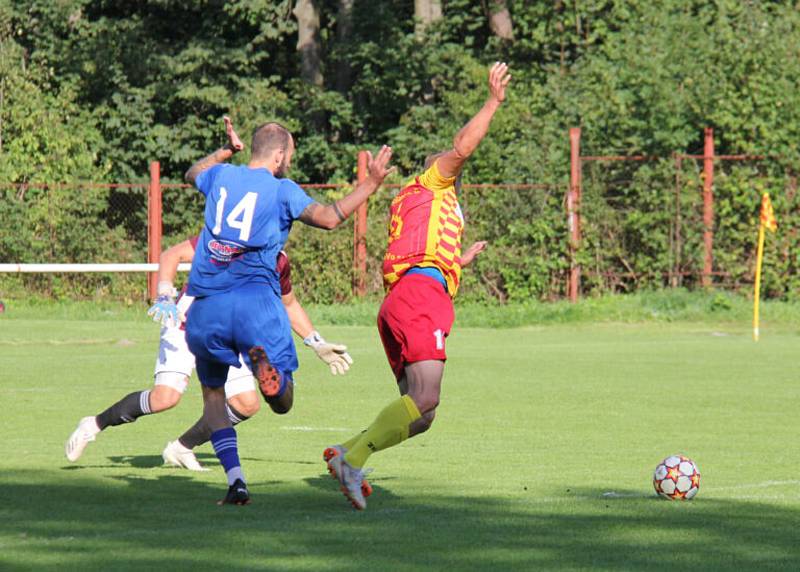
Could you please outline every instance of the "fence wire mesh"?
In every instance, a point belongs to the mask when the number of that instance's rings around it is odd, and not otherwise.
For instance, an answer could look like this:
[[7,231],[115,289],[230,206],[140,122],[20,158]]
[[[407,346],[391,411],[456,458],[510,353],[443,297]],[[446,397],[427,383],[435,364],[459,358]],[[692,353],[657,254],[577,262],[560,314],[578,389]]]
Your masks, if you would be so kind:
[[[670,157],[582,157],[581,241],[575,255],[581,269],[581,293],[587,295],[665,287],[700,287],[704,271],[703,156],[676,154]],[[146,262],[148,249],[148,184],[31,184],[0,184],[0,262],[64,263],[69,262]],[[571,261],[565,204],[568,183],[558,184],[465,185],[459,198],[466,221],[463,248],[480,239],[490,242],[488,248],[463,275],[460,297],[473,300],[552,299],[564,297]],[[767,241],[762,289],[766,296],[792,298],[800,289],[797,228],[800,221],[800,201],[795,170],[777,159],[765,157],[716,156],[713,185],[714,207],[712,285],[732,289],[749,288],[754,278],[755,248],[760,192],[770,192],[778,221],[778,232]],[[305,300],[323,303],[351,300],[357,275],[354,263],[354,225],[352,219],[335,232],[325,232],[296,223],[286,247],[292,259],[294,284]],[[141,274],[34,274],[26,275],[0,275],[0,293],[33,292],[69,297],[107,296],[132,300],[146,297],[146,277]],[[188,185],[161,182],[163,249],[200,232],[202,225],[204,198]],[[389,205],[400,185],[386,185],[368,202],[366,292],[376,297],[383,292],[381,265],[386,242]],[[348,184],[303,185],[313,197],[326,204],[344,196],[353,188]]]

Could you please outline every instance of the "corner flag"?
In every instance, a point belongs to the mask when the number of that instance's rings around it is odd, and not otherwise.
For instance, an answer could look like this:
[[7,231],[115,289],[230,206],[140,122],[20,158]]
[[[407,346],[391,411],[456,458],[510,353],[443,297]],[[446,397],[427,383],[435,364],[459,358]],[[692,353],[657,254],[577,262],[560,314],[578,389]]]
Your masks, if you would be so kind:
[[765,192],[762,196],[760,216],[760,222],[762,226],[774,233],[777,229],[777,222],[775,218],[774,213],[769,194]]
[[754,301],[753,328],[753,338],[756,343],[759,339],[759,305],[760,293],[761,271],[763,259],[763,249],[765,237],[765,228],[774,233],[777,229],[777,222],[775,218],[773,208],[770,199],[769,194],[765,192],[762,196],[761,204],[756,266],[755,282]]

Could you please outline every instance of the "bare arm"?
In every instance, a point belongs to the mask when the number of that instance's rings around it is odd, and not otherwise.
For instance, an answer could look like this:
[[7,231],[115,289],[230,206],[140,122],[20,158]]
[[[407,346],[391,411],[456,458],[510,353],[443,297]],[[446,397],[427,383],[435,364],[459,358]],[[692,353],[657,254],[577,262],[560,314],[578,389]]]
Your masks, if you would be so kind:
[[162,285],[171,292],[173,288],[173,284],[177,273],[178,265],[182,262],[191,262],[193,258],[195,250],[190,241],[186,240],[161,252],[159,260],[158,281],[158,286],[159,294],[161,294]]
[[314,330],[313,326],[306,312],[297,299],[293,290],[287,294],[282,296],[282,301],[285,308],[293,331],[300,337],[306,339]]
[[322,337],[314,328],[308,316],[292,291],[281,297],[284,305],[293,331],[303,339],[304,344],[310,347],[317,355],[323,361],[329,366],[332,374],[344,374],[349,368],[353,361],[345,345],[327,342]]
[[467,266],[472,263],[475,257],[481,253],[485,249],[487,245],[487,241],[478,241],[471,245],[461,256],[461,260],[460,264],[462,268]]
[[319,203],[312,203],[301,213],[299,220],[309,225],[328,230],[334,229],[342,223],[379,188],[386,176],[395,169],[388,166],[392,153],[392,148],[384,145],[375,157],[368,151],[368,168],[369,174],[366,179],[357,185],[353,192],[330,205],[323,205]]
[[228,141],[224,146],[198,161],[189,168],[185,174],[185,180],[194,186],[197,177],[203,172],[217,164],[228,161],[234,154],[244,148],[243,144],[233,128],[232,123],[229,117],[225,116],[223,119],[225,124]]
[[494,115],[505,99],[505,89],[511,79],[506,63],[495,63],[489,71],[489,86],[490,94],[483,106],[478,112],[456,135],[453,142],[453,149],[440,156],[437,163],[440,172],[443,177],[455,177],[460,173],[465,162],[471,156],[487,133]]

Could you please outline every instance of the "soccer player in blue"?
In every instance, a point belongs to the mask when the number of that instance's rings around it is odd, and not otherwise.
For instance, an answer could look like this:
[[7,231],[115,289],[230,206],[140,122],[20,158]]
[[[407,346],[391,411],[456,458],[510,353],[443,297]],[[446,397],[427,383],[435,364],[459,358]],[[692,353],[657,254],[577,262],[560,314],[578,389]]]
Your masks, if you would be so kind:
[[247,165],[237,166],[224,163],[244,147],[227,116],[225,122],[228,144],[194,164],[184,176],[206,196],[204,223],[189,278],[188,295],[196,297],[186,323],[186,342],[196,358],[196,369],[203,388],[204,405],[203,418],[212,430],[211,440],[216,454],[226,473],[230,489],[220,504],[248,504],[250,499],[239,460],[236,434],[226,412],[224,387],[229,367],[239,365],[239,355],[244,355],[266,399],[280,396],[298,365],[289,322],[281,301],[276,259],[287,238],[294,220],[323,229],[335,229],[379,187],[390,170],[391,148],[384,145],[375,157],[369,156],[369,176],[348,195],[328,206],[315,202],[294,182],[285,178],[294,152],[294,141],[288,130],[276,123],[261,124],[253,134],[250,159]]

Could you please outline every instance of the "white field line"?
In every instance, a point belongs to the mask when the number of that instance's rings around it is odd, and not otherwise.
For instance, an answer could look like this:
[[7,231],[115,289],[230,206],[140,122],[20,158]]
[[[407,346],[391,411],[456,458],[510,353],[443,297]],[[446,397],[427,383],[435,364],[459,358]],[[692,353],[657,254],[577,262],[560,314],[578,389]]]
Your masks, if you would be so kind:
[[345,432],[354,431],[353,429],[337,427],[322,427],[300,426],[281,426],[280,429],[287,431],[314,432]]
[[[719,491],[724,490],[735,490],[767,488],[772,487],[779,486],[800,485],[800,480],[772,480],[768,481],[764,481],[759,483],[746,483],[738,485],[719,487],[711,487],[707,490]],[[702,488],[702,482],[701,484],[701,490]]]
[[[0,267],[0,273],[72,273],[115,272],[154,272],[158,270],[158,263],[105,263],[71,264],[31,263],[2,263]],[[189,271],[192,265],[188,263],[180,263],[178,269],[180,271]]]

